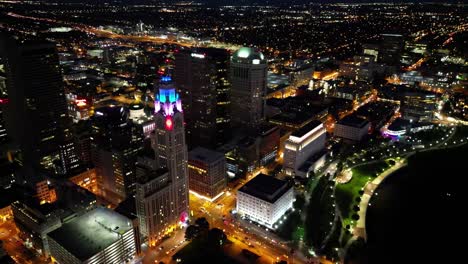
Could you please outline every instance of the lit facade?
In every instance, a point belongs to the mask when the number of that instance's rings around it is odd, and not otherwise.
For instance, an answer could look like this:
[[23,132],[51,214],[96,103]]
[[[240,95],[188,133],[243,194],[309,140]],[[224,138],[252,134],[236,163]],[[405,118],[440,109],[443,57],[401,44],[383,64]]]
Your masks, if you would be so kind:
[[184,121],[181,102],[179,95],[171,84],[172,78],[165,76],[161,79],[155,99],[155,111],[154,116],[156,128],[151,136],[152,146],[155,153],[155,160],[144,166],[139,168],[136,195],[137,213],[140,219],[140,227],[143,238],[149,241],[150,245],[154,245],[165,233],[170,232],[172,228],[180,222],[185,222],[188,215],[188,198],[187,149],[185,138]]
[[97,183],[96,174],[96,170],[97,169],[93,168],[91,169],[87,169],[69,178],[70,181],[83,188],[88,190],[94,194],[98,194]]
[[298,170],[308,158],[317,153],[325,148],[326,136],[326,130],[322,123],[318,121],[313,121],[291,134],[285,143],[284,154],[284,165],[283,163],[284,172],[288,175],[299,175]]
[[237,194],[237,201],[236,208],[238,213],[244,217],[270,228],[275,228],[274,224],[291,208],[294,200],[294,192],[293,187],[286,182],[264,174],[260,174],[240,188]]
[[159,241],[169,232],[176,221],[173,211],[173,205],[171,201],[171,185],[169,173],[166,169],[159,169],[159,170],[138,163],[137,168],[138,180],[136,184],[136,193],[135,197],[136,207],[136,211],[138,218],[142,239],[147,242],[152,246]]

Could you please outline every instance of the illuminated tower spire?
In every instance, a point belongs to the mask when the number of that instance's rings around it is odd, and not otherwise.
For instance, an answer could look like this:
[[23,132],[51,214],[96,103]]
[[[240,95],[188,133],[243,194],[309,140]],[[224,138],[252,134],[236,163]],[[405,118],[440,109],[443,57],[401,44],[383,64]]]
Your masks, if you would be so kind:
[[171,208],[175,220],[177,217],[184,222],[188,208],[188,188],[187,165],[188,153],[185,138],[184,121],[181,101],[179,95],[173,86],[171,77],[166,76],[161,78],[157,93],[155,96],[155,111],[154,115],[156,127],[155,132],[152,136],[152,145],[155,152],[156,164],[159,168],[167,168],[169,172],[171,181]]

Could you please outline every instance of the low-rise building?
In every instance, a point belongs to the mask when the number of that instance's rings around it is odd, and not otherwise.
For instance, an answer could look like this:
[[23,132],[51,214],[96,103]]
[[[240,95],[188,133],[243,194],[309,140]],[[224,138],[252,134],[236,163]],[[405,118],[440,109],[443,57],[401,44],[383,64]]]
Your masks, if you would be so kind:
[[57,201],[53,203],[41,203],[34,197],[18,200],[11,204],[11,209],[13,213],[13,218],[16,225],[20,231],[20,236],[24,239],[26,243],[37,250],[41,254],[49,257],[50,251],[48,242],[46,237],[48,233],[62,226],[62,224],[95,208],[96,204],[96,197],[88,191],[68,181],[65,181],[60,183],[56,183]]
[[136,253],[135,242],[135,235],[131,220],[107,208],[99,207],[65,224],[54,231],[50,232],[47,236],[48,241],[52,258],[56,263],[78,264],[83,263],[91,264],[110,263],[127,263],[133,259]]
[[434,118],[435,112],[437,109],[437,98],[436,94],[430,92],[422,91],[413,91],[409,92],[405,92],[403,97],[401,109],[402,114],[402,118],[408,120],[412,122],[431,122]]
[[366,134],[367,136],[370,126],[370,122],[365,119],[356,116],[351,114],[338,121],[335,126],[334,131],[334,136],[339,137],[349,140],[354,141],[359,141],[363,139]]
[[294,200],[294,192],[293,187],[286,181],[282,180],[263,174],[259,174],[239,189],[237,196],[237,212],[244,217],[256,222],[269,228],[274,228],[274,224],[291,208]]

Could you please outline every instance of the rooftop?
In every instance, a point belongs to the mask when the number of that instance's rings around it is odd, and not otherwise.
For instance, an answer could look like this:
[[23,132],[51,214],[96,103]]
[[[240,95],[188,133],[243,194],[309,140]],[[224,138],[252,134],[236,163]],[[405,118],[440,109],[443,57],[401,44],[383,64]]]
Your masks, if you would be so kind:
[[239,191],[269,202],[273,203],[277,200],[292,187],[288,183],[287,181],[281,180],[274,177],[263,174],[259,174],[259,175],[252,179],[239,189]]
[[201,147],[197,147],[189,152],[189,160],[197,160],[209,164],[217,161],[224,158],[224,154],[216,151]]
[[258,49],[250,47],[242,47],[233,54],[232,59],[233,61],[240,62],[247,62],[254,64],[258,64],[263,63],[261,64],[266,64],[265,56],[261,53]]
[[352,114],[351,114],[338,121],[337,124],[358,128],[362,128],[366,126],[369,122],[365,119],[358,117]]
[[136,204],[135,197],[133,196],[129,196],[116,207],[114,211],[130,219],[136,219],[137,217],[136,208]]
[[322,122],[321,122],[317,120],[314,120],[308,123],[308,124],[297,130],[292,133],[291,136],[299,137],[300,138],[302,137],[311,131],[322,125]]
[[141,184],[145,184],[155,179],[168,173],[168,169],[164,168],[157,169],[155,170],[143,164],[137,164],[137,171],[139,170],[144,171],[144,174],[139,177],[138,176],[137,183]]
[[99,207],[65,224],[61,227],[49,233],[48,236],[54,240],[69,252],[82,261],[84,261],[101,251],[119,239],[119,236],[132,229],[131,223],[129,219],[107,208]]

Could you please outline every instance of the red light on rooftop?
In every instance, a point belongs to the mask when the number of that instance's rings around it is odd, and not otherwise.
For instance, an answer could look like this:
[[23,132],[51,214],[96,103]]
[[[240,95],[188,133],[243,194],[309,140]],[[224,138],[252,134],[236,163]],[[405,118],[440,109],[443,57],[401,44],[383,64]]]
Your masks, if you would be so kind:
[[165,122],[166,130],[172,130],[173,128],[173,122],[171,117],[167,117]]
[[5,104],[9,102],[10,101],[6,98],[0,98],[0,104]]

